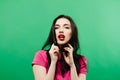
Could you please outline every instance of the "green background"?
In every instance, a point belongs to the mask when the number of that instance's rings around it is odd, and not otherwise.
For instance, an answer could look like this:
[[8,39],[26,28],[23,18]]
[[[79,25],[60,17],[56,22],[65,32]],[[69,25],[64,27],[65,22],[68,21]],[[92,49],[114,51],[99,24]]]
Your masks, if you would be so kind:
[[79,36],[81,47],[81,49],[82,55],[86,56],[86,57],[88,61],[88,69],[87,80],[120,80],[120,26],[120,0],[0,0],[0,80],[33,80],[34,78],[31,63],[36,52],[41,49],[42,46],[47,38],[53,19],[60,14],[65,14],[71,16],[77,24],[79,32]]

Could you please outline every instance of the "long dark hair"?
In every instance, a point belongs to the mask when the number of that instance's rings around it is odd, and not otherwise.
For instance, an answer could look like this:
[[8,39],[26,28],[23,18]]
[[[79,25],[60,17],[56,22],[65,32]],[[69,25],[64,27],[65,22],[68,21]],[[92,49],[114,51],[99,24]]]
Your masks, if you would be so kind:
[[[79,73],[80,65],[79,58],[80,60],[81,56],[80,53],[78,56],[77,51],[80,47],[79,45],[78,34],[78,33],[76,25],[72,19],[71,17],[64,15],[60,15],[54,19],[50,32],[47,40],[43,46],[42,49],[45,49],[48,45],[49,47],[49,49],[47,51],[48,61],[50,66],[51,61],[49,53],[48,54],[51,45],[54,43],[56,44],[57,43],[55,35],[56,35],[55,32],[55,24],[57,20],[61,18],[65,18],[69,20],[71,24],[72,34],[71,38],[68,43],[71,44],[74,50],[73,53],[73,57],[77,71],[77,73]],[[60,62],[61,60],[61,66],[65,66],[63,67],[61,67],[62,74],[64,77],[64,73],[68,71],[69,69],[70,71],[70,67],[69,66],[65,61],[63,57],[63,55],[60,56],[62,56]]]

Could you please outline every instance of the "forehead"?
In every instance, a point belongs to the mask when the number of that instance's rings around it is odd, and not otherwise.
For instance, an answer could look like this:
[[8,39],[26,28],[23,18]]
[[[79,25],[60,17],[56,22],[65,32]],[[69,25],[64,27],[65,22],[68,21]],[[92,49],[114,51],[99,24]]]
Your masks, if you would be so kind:
[[64,18],[59,18],[56,22],[55,24],[70,24],[70,21],[68,19]]

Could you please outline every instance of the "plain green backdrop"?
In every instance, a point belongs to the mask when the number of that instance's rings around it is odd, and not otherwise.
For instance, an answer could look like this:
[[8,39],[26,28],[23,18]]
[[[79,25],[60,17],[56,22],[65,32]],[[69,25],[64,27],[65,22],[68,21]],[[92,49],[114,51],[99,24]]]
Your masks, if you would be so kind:
[[79,38],[80,42],[82,55],[86,56],[86,57],[88,61],[88,69],[87,80],[120,80],[120,0],[0,0],[0,80],[34,80],[31,63],[36,52],[41,49],[42,46],[47,38],[53,19],[60,14],[63,14],[71,16],[74,20],[78,27],[79,34]]

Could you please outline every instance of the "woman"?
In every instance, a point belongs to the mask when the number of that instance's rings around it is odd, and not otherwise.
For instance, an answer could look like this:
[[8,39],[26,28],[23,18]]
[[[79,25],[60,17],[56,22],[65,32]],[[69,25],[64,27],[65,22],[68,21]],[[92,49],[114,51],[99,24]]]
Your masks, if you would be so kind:
[[[71,17],[64,15],[60,15],[54,20],[51,28],[50,33],[46,42],[41,50],[37,52],[32,63],[33,67],[33,71],[35,79],[36,80],[86,80],[87,66],[87,61],[85,57],[80,55],[81,54],[77,54],[77,50],[79,49],[79,45],[78,34],[77,28],[74,22]],[[45,50],[46,47],[50,46],[48,47],[51,47],[47,50]]]

